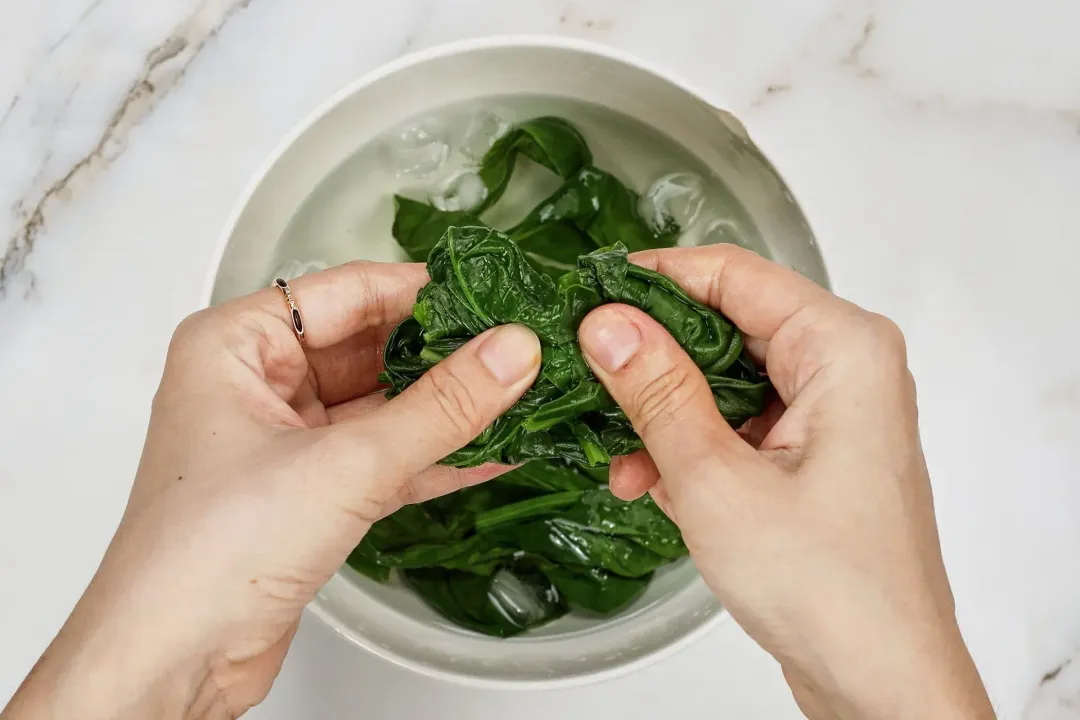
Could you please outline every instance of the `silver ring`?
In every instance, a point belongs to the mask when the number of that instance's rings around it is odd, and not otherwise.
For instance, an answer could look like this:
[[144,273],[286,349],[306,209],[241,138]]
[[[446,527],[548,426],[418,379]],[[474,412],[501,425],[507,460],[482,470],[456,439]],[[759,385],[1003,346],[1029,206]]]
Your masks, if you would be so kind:
[[289,309],[293,330],[302,348],[306,348],[305,328],[300,311],[288,283],[284,278],[279,277],[274,280],[273,285],[282,291],[284,297]]

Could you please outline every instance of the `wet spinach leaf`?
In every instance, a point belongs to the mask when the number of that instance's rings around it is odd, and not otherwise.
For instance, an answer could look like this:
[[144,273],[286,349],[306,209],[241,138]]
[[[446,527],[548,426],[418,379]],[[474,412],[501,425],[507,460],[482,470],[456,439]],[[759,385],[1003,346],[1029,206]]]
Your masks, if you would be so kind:
[[529,522],[498,533],[505,534],[504,542],[514,542],[524,551],[560,564],[590,568],[598,568],[623,577],[634,578],[645,576],[657,568],[667,564],[670,560],[627,538],[590,531],[574,523],[565,522],[558,516],[549,519]]
[[567,608],[556,587],[548,581],[546,576],[534,569],[503,569],[490,576],[486,576],[438,568],[426,568],[406,571],[405,576],[408,583],[430,607],[457,624],[496,637],[510,637],[530,628],[544,624],[565,614]]
[[502,196],[510,180],[518,155],[523,155],[543,166],[565,179],[591,163],[592,157],[585,140],[574,126],[562,118],[548,116],[536,118],[519,124],[495,142],[485,155],[478,172],[487,190],[486,198],[475,212],[479,214],[496,203]]
[[534,459],[562,459],[590,467],[607,465],[613,457],[642,447],[628,420],[588,369],[576,340],[577,325],[589,310],[608,301],[630,304],[651,315],[675,337],[706,376],[719,411],[735,425],[763,411],[770,386],[744,354],[741,332],[720,314],[690,297],[670,278],[629,263],[627,249],[620,243],[579,257],[576,270],[561,276],[557,282],[532,267],[512,238],[488,227],[450,227],[428,257],[431,282],[419,292],[413,315],[394,330],[383,353],[390,396],[400,392],[445,356],[445,350],[499,324],[518,323],[531,328],[540,339],[543,353],[540,376],[525,396],[470,444],[444,459],[443,463],[465,467],[492,461],[514,464]]
[[[609,614],[620,611],[643,591],[655,569],[680,558],[687,553],[676,528],[647,496],[626,504],[588,477],[591,487],[558,492],[544,492],[499,505],[491,504],[496,499],[533,490],[497,481],[402,510],[377,523],[350,556],[347,564],[375,580],[386,581],[392,569],[400,572],[431,606],[458,624],[503,638],[563,615],[568,606],[595,614]],[[442,516],[442,526],[469,526],[466,538],[414,543],[394,550],[381,550],[376,546],[398,536],[409,523],[394,517],[400,514],[411,519]],[[453,506],[466,519],[455,523],[446,514],[456,495],[471,496]],[[494,488],[492,495],[467,491]]]
[[622,611],[644,592],[652,576],[648,574],[635,578],[628,578],[610,573],[598,568],[579,568],[548,563],[542,566],[542,570],[572,609],[595,615],[606,616]]
[[498,479],[498,483],[505,483],[546,492],[553,492],[571,490],[581,490],[594,488],[599,483],[607,483],[606,472],[602,471],[600,477],[594,477],[583,470],[563,461],[554,461],[538,460],[529,462],[503,475]]
[[350,554],[346,561],[347,565],[369,578],[381,582],[385,582],[390,578],[391,568],[381,564],[377,560],[378,552],[366,537]]
[[401,196],[395,196],[395,215],[392,231],[394,237],[413,261],[424,261],[449,227],[485,225],[481,215],[499,201],[508,185],[518,157],[522,155],[553,172],[566,182],[508,232],[535,268],[554,278],[574,269],[578,256],[620,241],[633,251],[673,245],[679,234],[678,224],[669,219],[659,229],[653,229],[638,212],[638,195],[614,176],[592,165],[592,157],[584,138],[570,123],[558,117],[540,117],[519,124],[494,144],[485,155],[477,172],[485,188],[486,196],[480,205],[469,211],[447,211]]

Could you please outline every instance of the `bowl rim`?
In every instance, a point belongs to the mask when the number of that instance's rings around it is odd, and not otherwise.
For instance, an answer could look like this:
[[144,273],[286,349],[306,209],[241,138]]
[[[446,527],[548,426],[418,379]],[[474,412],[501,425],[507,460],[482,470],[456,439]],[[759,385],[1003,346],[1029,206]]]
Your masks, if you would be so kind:
[[440,44],[403,55],[379,66],[344,85],[308,113],[283,137],[250,177],[229,213],[214,248],[200,297],[200,308],[209,307],[218,273],[226,249],[244,211],[261,184],[273,167],[296,141],[314,125],[349,97],[375,82],[409,67],[440,58],[478,50],[523,47],[561,49],[595,55],[621,63],[665,81],[713,107],[724,107],[713,102],[707,94],[680,76],[628,52],[595,42],[555,35],[519,34],[506,34],[460,40]]
[[[304,133],[351,96],[381,79],[413,66],[453,55],[487,49],[544,48],[572,51],[602,57],[651,75],[716,108],[725,107],[713,101],[713,93],[705,93],[680,75],[633,54],[604,44],[556,35],[520,34],[501,34],[442,43],[400,56],[346,83],[303,117],[279,142],[253,173],[228,215],[213,252],[200,297],[200,308],[209,307],[224,254],[244,212],[265,178],[282,157]],[[315,597],[306,609],[344,639],[391,663],[429,677],[465,686],[483,689],[518,690],[545,690],[578,687],[621,677],[674,655],[700,639],[731,617],[717,599],[716,611],[666,645],[646,652],[628,661],[593,671],[585,670],[559,677],[522,680],[484,677],[466,672],[457,672],[408,658],[392,649],[369,641],[337,618]]]
[[347,642],[399,667],[411,670],[427,677],[474,689],[529,691],[567,689],[596,684],[624,676],[677,654],[729,619],[731,614],[717,601],[717,610],[696,626],[664,646],[644,653],[626,662],[595,670],[583,670],[555,678],[537,678],[524,680],[486,677],[466,672],[458,672],[411,659],[391,648],[368,641],[362,634],[358,634],[321,605],[316,597],[305,609],[320,620]]

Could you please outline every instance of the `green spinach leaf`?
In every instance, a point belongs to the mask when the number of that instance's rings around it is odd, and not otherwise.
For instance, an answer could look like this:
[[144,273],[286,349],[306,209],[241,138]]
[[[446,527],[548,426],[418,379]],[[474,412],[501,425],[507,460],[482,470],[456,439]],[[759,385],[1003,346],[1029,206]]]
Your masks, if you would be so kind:
[[485,576],[437,568],[425,568],[406,571],[405,576],[408,583],[430,607],[457,624],[496,637],[510,637],[530,628],[547,623],[565,614],[567,608],[556,587],[539,571],[531,569],[515,570],[504,569],[490,576]]
[[503,542],[515,542],[524,552],[537,555],[559,564],[601,569],[624,577],[635,578],[645,576],[657,568],[667,564],[670,560],[625,537],[590,531],[573,522],[567,522],[557,516],[549,519],[533,521],[495,532]]
[[599,483],[607,483],[606,473],[602,473],[601,477],[596,478],[566,462],[557,460],[553,461],[539,460],[529,462],[501,476],[497,482],[548,492],[591,489]]
[[653,317],[675,337],[706,376],[719,411],[735,425],[763,411],[770,386],[744,354],[741,333],[719,313],[693,299],[669,278],[629,262],[627,249],[619,243],[579,257],[577,270],[561,276],[557,282],[532,267],[511,237],[486,227],[450,227],[429,255],[428,266],[432,281],[420,291],[413,315],[395,330],[386,346],[384,379],[391,384],[390,395],[400,392],[446,355],[445,350],[499,324],[519,323],[533,330],[541,340],[543,358],[539,377],[527,395],[469,445],[444,459],[445,464],[467,467],[493,461],[513,464],[534,459],[562,459],[593,467],[609,464],[610,458],[642,447],[629,422],[589,371],[576,340],[577,325],[588,310],[607,301],[634,305]]
[[555,117],[540,117],[521,123],[496,142],[485,155],[477,172],[484,185],[486,196],[480,205],[469,211],[444,211],[402,196],[395,196],[395,217],[391,233],[413,261],[424,261],[449,227],[483,226],[481,215],[502,198],[518,158],[521,154],[556,174],[566,182],[508,233],[519,245],[529,263],[554,279],[575,268],[578,256],[619,241],[632,250],[673,245],[679,234],[678,225],[670,219],[659,229],[653,230],[638,211],[638,195],[612,175],[591,165],[592,156],[581,134],[568,121]]
[[576,128],[564,119],[556,117],[540,117],[520,123],[508,133],[495,142],[485,155],[478,173],[487,189],[486,198],[477,210],[477,215],[492,206],[500,199],[509,183],[517,157],[520,153],[564,178],[568,178],[592,161],[592,156],[584,139]]
[[647,574],[634,578],[622,577],[598,568],[582,568],[546,563],[541,569],[572,609],[596,615],[607,616],[623,610],[644,592],[652,576]]

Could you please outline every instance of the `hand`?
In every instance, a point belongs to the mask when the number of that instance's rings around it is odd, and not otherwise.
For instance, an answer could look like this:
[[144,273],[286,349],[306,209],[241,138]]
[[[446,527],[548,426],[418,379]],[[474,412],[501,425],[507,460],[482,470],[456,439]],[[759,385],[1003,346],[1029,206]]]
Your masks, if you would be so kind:
[[677,524],[704,579],[743,628],[779,661],[800,708],[811,718],[993,718],[993,711],[956,625],[953,600],[941,557],[928,475],[919,440],[914,382],[907,368],[905,341],[894,323],[841,300],[794,273],[731,245],[652,251],[632,255],[632,261],[672,277],[698,300],[722,311],[746,333],[748,348],[764,363],[780,397],[763,417],[751,422],[740,438],[719,415],[702,374],[661,326],[637,309],[614,304],[594,310],[579,327],[580,341],[591,367],[632,421],[648,450],[613,463],[612,492],[628,500],[648,491]]
[[68,622],[4,713],[4,718],[236,717],[263,698],[278,672],[304,607],[338,568],[375,520],[401,506],[494,477],[506,468],[488,467],[459,472],[431,464],[472,440],[533,383],[541,355],[536,337],[520,326],[501,326],[476,338],[390,403],[377,390],[382,346],[392,326],[410,313],[417,289],[428,280],[422,266],[355,263],[298,279],[291,285],[307,326],[308,352],[303,351],[293,333],[281,291],[270,288],[187,318],[174,335],[128,508],[100,568]]

